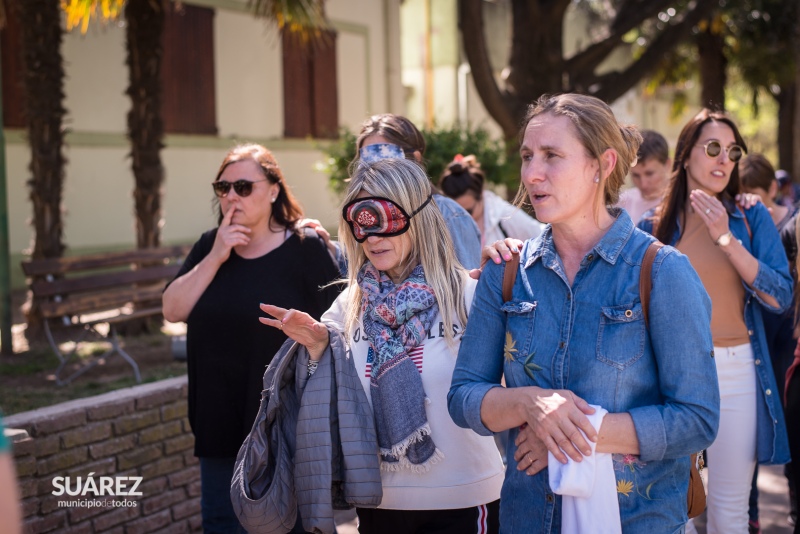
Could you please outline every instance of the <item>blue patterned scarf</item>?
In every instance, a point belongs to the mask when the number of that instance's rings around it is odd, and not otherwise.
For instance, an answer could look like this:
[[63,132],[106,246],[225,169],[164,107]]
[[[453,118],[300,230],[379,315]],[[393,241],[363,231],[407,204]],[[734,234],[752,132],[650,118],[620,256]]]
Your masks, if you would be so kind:
[[364,332],[374,352],[370,382],[370,390],[383,469],[393,471],[406,467],[415,472],[424,472],[444,457],[433,442],[425,408],[426,398],[420,374],[409,355],[410,350],[422,344],[438,312],[438,306],[432,288],[428,285],[421,265],[417,265],[402,283],[395,285],[386,273],[379,271],[368,261],[359,272],[358,283],[363,292],[362,311]]

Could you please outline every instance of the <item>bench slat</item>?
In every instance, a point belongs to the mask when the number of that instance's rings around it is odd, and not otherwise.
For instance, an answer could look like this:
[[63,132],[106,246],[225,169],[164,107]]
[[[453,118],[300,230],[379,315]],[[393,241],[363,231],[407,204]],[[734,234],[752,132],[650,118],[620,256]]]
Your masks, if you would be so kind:
[[36,297],[46,297],[58,295],[70,296],[79,293],[100,290],[106,288],[171,279],[176,275],[180,268],[180,264],[172,264],[163,266],[143,268],[138,270],[114,272],[90,276],[55,280],[54,281],[36,280],[30,287]]
[[72,272],[122,266],[133,263],[155,261],[185,257],[191,247],[187,245],[151,248],[77,256],[37,260],[22,262],[23,272],[28,276],[43,276],[49,274],[61,274]]
[[117,324],[139,318],[148,317],[155,315],[160,314],[162,310],[160,306],[159,307],[155,307],[138,310],[128,314],[120,314],[120,315],[93,321],[84,322],[83,324],[93,324],[102,323]]
[[41,307],[42,315],[46,318],[60,317],[66,315],[68,316],[112,310],[131,303],[135,304],[161,300],[164,284],[158,284],[145,287],[118,288],[97,293],[89,293],[81,295],[74,295],[59,302],[54,301],[42,302]]

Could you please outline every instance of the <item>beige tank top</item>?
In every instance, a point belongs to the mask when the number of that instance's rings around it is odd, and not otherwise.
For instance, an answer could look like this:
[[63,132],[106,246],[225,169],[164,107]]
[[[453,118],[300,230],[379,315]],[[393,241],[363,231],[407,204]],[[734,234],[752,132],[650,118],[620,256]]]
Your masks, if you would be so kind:
[[741,278],[721,248],[713,242],[705,224],[698,214],[687,212],[683,234],[675,247],[687,256],[700,278],[711,299],[712,305],[711,329],[714,347],[730,347],[750,342],[744,318],[744,308],[745,292]]

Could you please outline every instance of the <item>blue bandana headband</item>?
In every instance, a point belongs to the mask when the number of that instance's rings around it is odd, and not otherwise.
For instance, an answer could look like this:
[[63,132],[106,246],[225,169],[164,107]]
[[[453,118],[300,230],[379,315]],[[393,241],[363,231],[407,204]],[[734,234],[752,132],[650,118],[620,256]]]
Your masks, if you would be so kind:
[[382,143],[380,144],[374,144],[363,147],[360,150],[360,160],[367,164],[371,164],[377,161],[385,159],[405,159],[405,155],[403,149],[396,144]]

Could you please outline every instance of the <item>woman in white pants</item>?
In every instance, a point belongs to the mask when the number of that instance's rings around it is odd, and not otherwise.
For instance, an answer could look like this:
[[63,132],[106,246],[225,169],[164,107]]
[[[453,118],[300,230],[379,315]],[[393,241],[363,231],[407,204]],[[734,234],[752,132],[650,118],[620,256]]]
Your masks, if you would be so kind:
[[[708,449],[708,516],[707,529],[709,533],[747,533],[748,498],[755,464],[783,464],[790,460],[783,413],[768,350],[762,317],[762,307],[779,312],[790,306],[792,289],[787,260],[768,210],[760,203],[745,210],[737,204],[740,187],[737,163],[747,149],[736,124],[725,114],[703,110],[684,127],[678,139],[670,188],[661,205],[642,219],[639,226],[688,256],[711,298],[712,304],[711,326],[721,401],[720,427],[716,440]],[[695,531],[690,521],[686,532]]]

